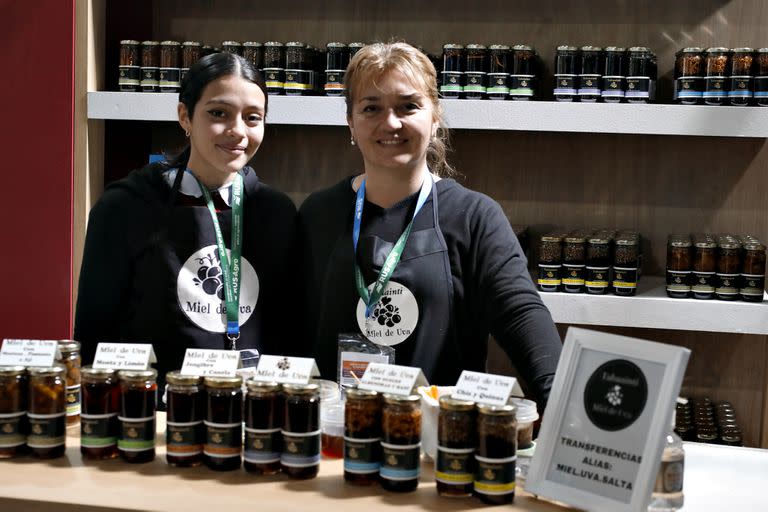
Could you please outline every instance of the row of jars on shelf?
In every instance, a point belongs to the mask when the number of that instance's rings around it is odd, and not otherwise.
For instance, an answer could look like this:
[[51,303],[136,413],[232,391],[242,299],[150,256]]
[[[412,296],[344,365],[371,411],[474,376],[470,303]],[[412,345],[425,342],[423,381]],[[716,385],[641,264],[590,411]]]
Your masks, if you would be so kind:
[[716,404],[708,397],[695,400],[684,398],[677,401],[675,419],[675,431],[683,440],[733,446],[743,446],[743,433],[737,422],[735,409],[730,402],[724,401]]

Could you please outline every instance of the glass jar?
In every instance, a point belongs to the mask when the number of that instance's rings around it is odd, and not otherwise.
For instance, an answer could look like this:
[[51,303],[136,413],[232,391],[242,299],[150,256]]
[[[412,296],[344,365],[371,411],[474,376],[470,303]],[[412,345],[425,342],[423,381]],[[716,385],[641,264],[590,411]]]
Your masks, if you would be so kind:
[[181,44],[181,59],[180,78],[180,82],[183,82],[191,66],[195,64],[201,57],[201,43],[196,41],[186,41]]
[[628,65],[627,88],[625,95],[629,103],[648,103],[651,97],[652,83],[652,55],[649,49],[645,47],[631,47],[628,51]]
[[573,46],[562,45],[557,47],[555,58],[555,72],[554,77],[555,81],[554,96],[557,101],[566,102],[572,102],[577,96],[577,76],[579,72],[578,65],[578,49]]
[[552,292],[559,291],[561,283],[562,253],[562,237],[553,233],[541,236],[539,247],[539,262],[538,266],[539,272],[537,283],[540,291],[547,292]]
[[160,55],[159,84],[160,92],[164,92],[177,93],[180,88],[180,42],[171,40],[160,42]]
[[475,464],[474,455],[477,444],[477,414],[474,402],[454,399],[447,395],[440,398],[439,405],[437,443],[437,453],[435,463],[435,474],[437,493],[442,496],[455,497],[468,497],[472,495],[475,470]]
[[441,73],[441,80],[440,93],[443,98],[452,99],[457,99],[461,97],[463,90],[464,77],[463,73],[464,69],[464,49],[463,45],[451,43],[443,45],[443,67]]
[[242,57],[252,65],[254,69],[261,71],[263,67],[263,46],[261,42],[247,41],[242,43]]
[[693,258],[691,282],[692,284],[691,288],[694,298],[699,299],[711,299],[714,297],[715,285],[715,275],[717,267],[717,244],[712,236],[705,234],[696,234],[693,238]]
[[119,74],[118,83],[119,91],[137,91],[140,84],[140,75],[139,41],[133,40],[121,40],[120,45]]
[[667,295],[672,298],[686,298],[690,296],[691,292],[691,282],[690,284],[692,266],[691,263],[691,241],[689,235],[669,235],[667,243],[666,280],[666,287]]
[[743,244],[743,259],[741,275],[740,294],[742,300],[752,302],[762,302],[764,294],[765,284],[766,260],[766,247],[756,239],[751,239]]
[[311,84],[309,78],[309,71],[311,71],[310,59],[308,53],[307,45],[302,42],[288,42],[285,46],[285,70],[284,91],[286,95],[303,95],[308,94],[311,88]]
[[155,456],[156,415],[157,397],[157,371],[153,369],[146,370],[122,370],[117,373],[120,383],[120,414],[118,418],[120,425],[120,429],[117,444],[121,458],[130,463],[145,463],[154,460]]
[[421,427],[422,421],[421,400],[419,395],[404,395],[383,394],[382,421],[382,464],[380,470],[380,483],[385,490],[397,492],[409,492],[417,489],[420,469]]
[[739,297],[739,279],[742,268],[741,259],[741,243],[734,237],[728,235],[718,238],[718,259],[716,276],[715,281],[715,293],[717,298],[721,300],[737,300]]
[[756,52],[754,65],[755,69],[754,88],[754,95],[757,106],[768,106],[768,48],[760,48]]
[[141,53],[140,84],[142,92],[159,92],[159,41],[146,40],[141,43]]
[[345,71],[349,61],[349,52],[346,44],[338,42],[331,42],[326,44],[326,58],[324,91],[327,96],[341,96],[345,93],[344,81]]
[[264,66],[263,70],[266,88],[269,95],[278,95],[283,93],[285,76],[284,59],[284,45],[280,42],[264,42]]
[[612,284],[614,294],[621,296],[634,296],[636,292],[637,286],[639,267],[639,238],[632,236],[618,236],[615,241],[614,249],[613,268],[613,279]]
[[464,94],[465,98],[472,99],[481,99],[485,97],[487,85],[486,83],[487,61],[487,49],[484,45],[476,44],[468,44],[465,49],[466,64],[465,65]]
[[535,90],[537,67],[537,56],[532,46],[524,45],[515,45],[512,49],[512,64],[509,81],[510,85],[509,95],[512,100],[519,101],[528,101],[534,98]]
[[474,493],[482,502],[490,504],[502,504],[511,503],[514,499],[515,483],[515,463],[517,447],[517,432],[516,409],[513,405],[495,406],[479,404],[477,425],[478,445],[476,456],[477,464],[474,485]]
[[206,398],[206,411],[204,423],[206,432],[203,450],[205,464],[208,468],[219,471],[237,470],[241,465],[242,445],[242,415],[243,405],[242,378],[238,376],[228,377],[215,377],[209,376],[204,379]]
[[601,71],[603,67],[603,57],[602,48],[594,46],[583,46],[580,50],[580,73],[578,79],[578,97],[581,102],[595,102],[602,96],[601,85]]
[[203,422],[205,413],[205,395],[203,390],[201,377],[190,375],[183,375],[178,370],[166,373],[167,386],[166,391],[167,414],[166,429],[166,459],[169,464],[181,467],[193,467],[201,464],[203,457],[203,445],[205,434]]
[[28,410],[29,428],[29,434],[27,438],[27,444],[34,455],[42,459],[50,459],[63,456],[65,452],[66,426],[66,369],[62,364],[51,367],[31,367],[27,369],[29,376],[29,406]]
[[510,56],[510,48],[506,45],[491,45],[489,48],[489,63],[487,79],[488,81],[487,95],[489,99],[500,100],[505,100],[509,93],[508,79],[509,75],[508,63]]
[[727,446],[743,446],[743,436],[742,432],[740,428],[736,426],[731,426],[721,429],[720,435],[721,443]]
[[283,385],[284,399],[283,451],[281,457],[281,470],[292,478],[305,479],[316,477],[319,471],[321,443],[321,432],[319,422],[319,407],[320,401],[319,386],[315,384],[300,385],[296,384]]
[[605,47],[601,97],[605,103],[620,103],[625,96],[626,86],[626,74],[627,68],[625,47]]
[[120,389],[116,370],[110,369],[96,369],[90,366],[86,366],[81,369],[82,391],[81,433],[80,452],[85,459],[110,459],[118,456],[117,443],[119,431],[118,416],[120,409]]
[[750,102],[753,96],[753,73],[754,49],[746,47],[732,49],[729,65],[729,81],[727,94],[730,105],[737,106],[747,106]]
[[586,272],[585,285],[587,293],[594,294],[604,294],[608,292],[610,265],[611,261],[610,256],[610,239],[600,234],[596,234],[587,239],[586,256]]
[[221,51],[237,55],[241,55],[242,51],[242,45],[237,41],[233,41],[223,41],[221,45]]
[[58,350],[62,357],[55,362],[62,364],[67,369],[66,378],[66,382],[67,396],[66,394],[67,413],[66,424],[70,426],[79,424],[81,405],[81,380],[80,371],[82,362],[80,350],[80,343],[72,340],[58,340]]
[[344,478],[346,482],[358,485],[369,485],[378,481],[381,462],[381,410],[382,406],[379,394],[374,391],[349,388],[346,391],[346,398],[344,412]]
[[722,47],[714,47],[706,50],[705,57],[705,83],[703,95],[705,104],[710,105],[723,105],[727,97],[727,86],[726,79],[728,68],[730,49]]
[[686,47],[676,53],[675,70],[675,79],[674,100],[681,104],[690,105],[694,105],[702,102],[704,87],[704,60],[703,49],[698,47]]
[[29,448],[26,443],[26,439],[29,432],[27,414],[29,385],[25,366],[0,366],[0,459],[12,458],[29,453]]
[[282,450],[282,436],[281,432],[283,417],[282,397],[279,384],[275,382],[264,382],[251,379],[247,381],[247,394],[245,400],[245,431],[244,454],[244,468],[249,472],[261,475],[267,475],[274,474],[280,471],[280,458]]
[[563,258],[562,281],[564,291],[570,293],[583,293],[585,288],[586,252],[586,234],[577,231],[570,234],[564,239],[563,248]]

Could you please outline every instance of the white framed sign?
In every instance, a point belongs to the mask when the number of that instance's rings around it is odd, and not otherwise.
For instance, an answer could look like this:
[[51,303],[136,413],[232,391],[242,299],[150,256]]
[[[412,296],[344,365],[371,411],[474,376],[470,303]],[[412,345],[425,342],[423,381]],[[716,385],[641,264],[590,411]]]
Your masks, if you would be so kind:
[[567,334],[526,483],[526,491],[567,503],[586,510],[609,510],[617,512],[638,512],[646,508],[660,463],[665,434],[668,429],[690,353],[686,348],[571,327]]

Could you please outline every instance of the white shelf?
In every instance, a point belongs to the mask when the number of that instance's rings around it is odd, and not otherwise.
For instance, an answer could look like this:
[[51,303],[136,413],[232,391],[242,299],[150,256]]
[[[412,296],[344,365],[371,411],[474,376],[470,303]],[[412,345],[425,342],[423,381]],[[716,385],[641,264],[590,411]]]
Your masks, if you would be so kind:
[[[768,137],[768,108],[750,107],[721,107],[643,104],[564,103],[539,101],[441,100],[445,111],[446,122],[450,128],[492,130],[664,135],[720,136],[730,137]],[[176,121],[178,99],[175,93],[88,92],[88,119]],[[346,126],[344,98],[333,97],[269,96],[268,124]]]
[[[563,292],[539,293],[556,323],[663,329],[768,335],[768,302],[757,303],[738,301],[675,299],[667,297],[664,278],[646,276],[641,279],[636,296],[628,297],[609,295],[572,294]],[[763,299],[768,300],[768,295]]]

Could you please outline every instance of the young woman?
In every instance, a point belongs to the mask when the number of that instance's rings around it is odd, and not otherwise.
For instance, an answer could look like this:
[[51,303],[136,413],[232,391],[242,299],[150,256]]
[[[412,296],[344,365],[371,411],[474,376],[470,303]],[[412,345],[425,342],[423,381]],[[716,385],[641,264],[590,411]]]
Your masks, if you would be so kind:
[[360,148],[365,172],[309,197],[300,209],[299,216],[309,277],[306,284],[310,303],[308,310],[315,355],[323,375],[336,375],[337,337],[340,333],[361,332],[376,343],[395,347],[397,363],[421,367],[430,383],[453,385],[463,369],[485,371],[489,332],[499,341],[541,403],[547,399],[561,349],[559,335],[528,274],[526,260],[509,224],[497,202],[482,194],[466,189],[453,180],[439,177],[452,171],[445,160],[446,149],[434,67],[422,52],[404,43],[367,45],[350,62],[346,75],[348,121],[352,144]]
[[151,164],[110,185],[90,213],[80,280],[75,322],[75,338],[83,343],[84,360],[91,359],[98,342],[140,342],[153,344],[160,373],[180,368],[186,347],[241,350],[246,360],[261,352],[284,353],[289,347],[277,345],[290,335],[280,331],[296,323],[289,320],[292,265],[295,249],[296,210],[289,197],[263,184],[247,164],[262,143],[267,106],[266,88],[259,74],[246,60],[226,52],[207,56],[191,67],[181,86],[178,109],[179,122],[189,140],[189,146],[175,161]]

